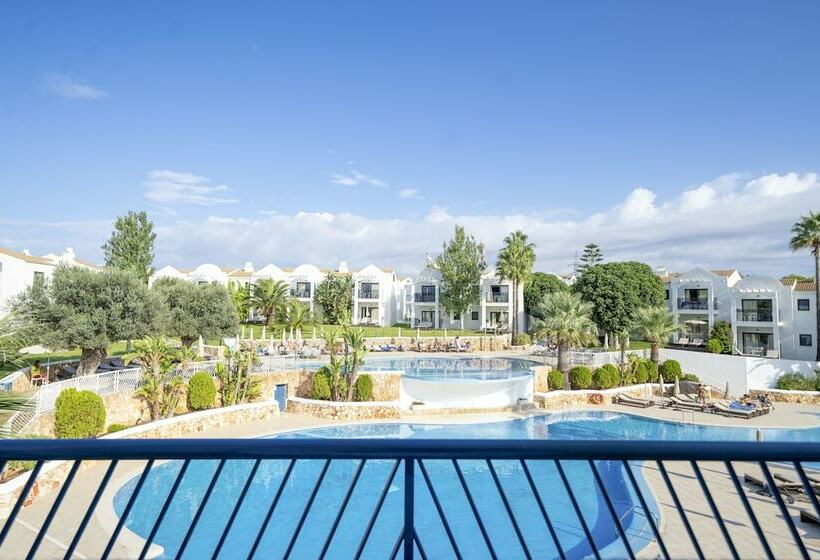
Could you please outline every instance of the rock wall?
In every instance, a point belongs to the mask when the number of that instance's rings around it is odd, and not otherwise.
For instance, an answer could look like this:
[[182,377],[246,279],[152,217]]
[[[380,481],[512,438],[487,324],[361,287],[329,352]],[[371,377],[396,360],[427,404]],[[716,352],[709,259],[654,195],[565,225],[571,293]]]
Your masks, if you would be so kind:
[[548,392],[550,389],[548,382],[548,374],[552,367],[545,365],[533,367],[534,373],[534,391],[537,393]]
[[365,402],[367,403],[320,401],[296,397],[288,400],[287,407],[287,412],[292,414],[313,416],[319,418],[350,421],[374,419],[398,419],[401,414],[401,409],[398,403],[392,402]]
[[820,405],[820,391],[794,391],[774,389],[762,389],[760,390],[752,390],[748,393],[753,397],[761,396],[765,395],[772,401],[778,402],[795,403]]
[[562,410],[585,407],[592,405],[605,405],[612,404],[614,395],[622,394],[639,398],[649,398],[653,396],[655,385],[651,384],[644,384],[605,390],[576,390],[568,391],[562,390],[546,392],[537,392],[534,396],[534,404],[539,408],[547,410]]

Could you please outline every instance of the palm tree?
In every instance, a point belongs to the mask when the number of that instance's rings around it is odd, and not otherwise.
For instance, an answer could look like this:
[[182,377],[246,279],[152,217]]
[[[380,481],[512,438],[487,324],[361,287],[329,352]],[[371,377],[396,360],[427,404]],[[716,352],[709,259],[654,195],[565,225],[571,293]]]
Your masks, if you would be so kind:
[[794,251],[802,249],[809,249],[814,258],[815,275],[814,276],[815,298],[815,312],[816,316],[815,321],[817,330],[816,337],[817,342],[816,360],[820,362],[820,306],[816,305],[820,303],[820,214],[809,212],[807,216],[803,216],[800,220],[794,224],[791,230],[793,235],[790,241],[790,248]]
[[283,281],[264,278],[259,280],[254,284],[250,300],[251,305],[261,312],[266,318],[267,325],[270,327],[274,326],[276,316],[284,311],[290,299],[289,288],[287,284]]
[[[32,331],[25,321],[21,320],[17,315],[12,313],[0,319],[0,366],[12,365],[22,367],[26,364],[19,359],[19,351],[30,344]],[[31,404],[29,396],[7,392],[0,392],[0,414],[17,412],[28,408]],[[0,430],[0,437],[6,435],[5,430]]]
[[534,244],[528,242],[528,236],[519,230],[512,233],[505,237],[504,246],[498,253],[496,268],[498,273],[501,277],[513,282],[513,309],[512,332],[514,337],[518,332],[519,287],[531,277],[535,258]]
[[332,398],[335,402],[340,400],[340,379],[342,367],[338,360],[337,343],[339,336],[339,330],[338,326],[320,330],[320,337],[325,343],[325,347],[329,353],[331,376],[331,386]]
[[659,361],[659,348],[666,343],[671,335],[679,331],[680,327],[677,322],[675,316],[664,307],[660,306],[656,307],[648,307],[640,309],[636,312],[635,321],[635,327],[651,345],[651,352],[650,356],[653,363],[657,366]]
[[238,283],[232,282],[228,282],[228,292],[236,308],[240,321],[244,322],[248,317],[250,309],[251,292],[249,287],[245,287]]
[[153,337],[134,343],[134,352],[124,355],[123,359],[126,364],[136,361],[143,370],[143,377],[141,386],[134,392],[135,396],[145,401],[152,420],[155,420],[172,416],[177,404],[184,393],[185,385],[181,377],[175,374],[176,367],[173,363],[177,350],[172,347],[161,337]]
[[310,308],[298,301],[292,301],[286,306],[285,313],[285,323],[292,331],[298,331],[302,329],[302,327],[312,324],[314,321]]
[[348,382],[346,400],[352,402],[356,383],[359,375],[359,369],[364,363],[366,353],[365,334],[364,329],[349,327],[344,328],[343,336],[345,357],[345,369]]
[[546,295],[539,305],[538,315],[543,317],[536,325],[535,330],[536,336],[553,340],[558,345],[558,368],[564,375],[564,385],[568,390],[570,386],[568,375],[570,364],[568,358],[568,353],[571,348],[593,342],[597,339],[597,328],[591,317],[592,305],[581,300],[579,296],[566,292],[555,292]]

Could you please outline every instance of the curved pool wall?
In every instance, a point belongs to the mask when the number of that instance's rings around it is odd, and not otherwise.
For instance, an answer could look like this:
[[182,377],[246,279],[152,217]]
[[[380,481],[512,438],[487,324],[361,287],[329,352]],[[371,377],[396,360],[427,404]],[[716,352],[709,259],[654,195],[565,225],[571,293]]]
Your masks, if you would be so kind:
[[[437,424],[388,423],[343,425],[277,434],[277,438],[426,438],[535,439],[756,440],[757,429],[701,426],[655,420],[627,414],[595,411],[558,413],[516,420],[482,424]],[[188,546],[184,558],[210,557],[252,466],[252,461],[231,461],[226,465]],[[287,461],[263,461],[219,558],[245,558],[287,467]],[[486,558],[487,550],[450,461],[424,461],[464,558]],[[353,461],[333,461],[293,551],[294,558],[317,558],[357,464]],[[324,462],[306,459],[297,463],[259,548],[259,557],[281,557]],[[528,466],[568,558],[582,558],[592,553],[553,463],[529,461]],[[626,552],[586,462],[563,461],[564,468],[602,558],[623,558]],[[373,460],[367,463],[330,549],[329,558],[349,558],[356,547],[393,463]],[[553,558],[558,556],[518,462],[498,461],[492,462],[534,557]],[[524,556],[484,461],[459,461],[496,551],[507,557]],[[154,541],[165,548],[165,557],[174,557],[217,464],[213,461],[192,462]],[[645,516],[619,462],[595,462],[635,550],[649,544],[652,534]],[[175,460],[153,468],[125,525],[144,538],[150,531],[181,464]],[[398,476],[392,484],[363,558],[387,557],[401,525],[403,477]],[[417,529],[429,558],[452,558],[453,554],[429,494],[417,470],[416,487]],[[763,429],[764,439],[772,441],[817,441],[820,437],[820,427],[799,429]],[[135,476],[118,490],[114,500],[115,512],[121,514],[137,481]],[[657,509],[635,463],[633,470],[656,516]]]
[[403,375],[400,380],[400,402],[402,407],[409,408],[415,402],[420,402],[430,408],[469,408],[484,409],[507,408],[518,404],[522,399],[529,404],[533,401],[534,379],[532,375],[512,377],[505,379],[467,380],[460,379],[446,380],[438,379],[432,380]]

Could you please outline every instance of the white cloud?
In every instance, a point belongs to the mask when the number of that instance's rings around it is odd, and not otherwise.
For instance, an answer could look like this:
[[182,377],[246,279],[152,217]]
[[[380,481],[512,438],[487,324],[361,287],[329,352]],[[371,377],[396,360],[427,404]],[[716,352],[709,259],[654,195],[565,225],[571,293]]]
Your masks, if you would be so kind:
[[107,92],[103,90],[87,84],[79,80],[66,75],[49,73],[44,75],[44,81],[49,90],[62,97],[71,99],[92,100],[99,99],[107,96]]
[[353,186],[364,185],[379,188],[389,188],[389,184],[385,181],[373,176],[367,175],[357,170],[352,170],[347,173],[343,173],[332,174],[330,178],[332,183],[347,186]]
[[239,200],[225,195],[232,191],[226,185],[213,185],[208,178],[188,173],[184,173],[167,170],[155,170],[147,173],[143,185],[146,189],[143,195],[148,199],[161,204],[190,204],[204,206],[235,203]]
[[816,173],[809,173],[801,177],[799,174],[792,172],[784,175],[772,174],[766,175],[749,181],[746,185],[746,189],[750,192],[769,197],[780,197],[802,192],[806,191],[818,185],[818,177]]
[[419,194],[418,190],[413,188],[403,188],[398,191],[397,197],[402,198],[418,198]]
[[645,188],[638,187],[629,194],[623,204],[620,205],[617,210],[619,220],[623,222],[628,222],[632,220],[650,218],[655,216],[657,212],[654,202],[656,195],[651,191]]
[[707,183],[693,190],[685,191],[681,197],[681,211],[692,211],[706,208],[712,205],[717,197],[717,193],[713,187]]

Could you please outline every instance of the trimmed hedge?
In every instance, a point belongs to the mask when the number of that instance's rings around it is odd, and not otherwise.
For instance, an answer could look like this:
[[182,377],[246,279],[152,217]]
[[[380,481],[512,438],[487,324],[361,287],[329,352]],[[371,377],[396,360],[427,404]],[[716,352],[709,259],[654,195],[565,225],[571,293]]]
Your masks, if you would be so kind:
[[576,366],[569,370],[569,378],[572,389],[588,389],[592,383],[592,375],[589,369],[584,366]]
[[659,371],[660,374],[663,375],[665,381],[672,381],[676,378],[680,378],[682,374],[680,363],[677,360],[669,359],[660,364]]
[[119,423],[113,423],[107,428],[106,433],[109,434],[121,431],[127,429],[128,427],[127,425]]
[[354,400],[359,401],[373,401],[373,384],[372,377],[367,374],[361,374],[357,379],[354,388]]
[[621,384],[621,376],[620,372],[616,366],[612,364],[605,364],[594,371],[593,376],[593,385],[601,389],[605,389],[617,387]]
[[636,364],[635,369],[634,378],[635,376],[635,382],[641,384],[649,382],[649,369],[645,360],[642,360]]
[[815,375],[814,379],[795,373],[789,373],[781,375],[777,380],[776,385],[777,389],[787,390],[810,391],[816,391],[820,390],[820,376]]
[[311,391],[311,397],[316,400],[331,400],[331,373],[328,367],[324,366],[314,373]]
[[512,346],[527,346],[531,344],[531,338],[529,334],[525,333],[519,333],[512,338]]
[[706,344],[706,350],[711,353],[720,354],[724,352],[724,347],[722,343],[719,339],[715,338],[710,338]]
[[549,390],[560,390],[564,389],[564,377],[563,373],[559,370],[555,369],[550,369],[547,375],[548,379],[548,386]]
[[72,388],[62,390],[57,399],[55,407],[55,433],[58,438],[66,439],[87,438],[92,438],[102,433],[105,425],[106,412],[102,397],[88,390],[78,391]]
[[648,370],[649,382],[658,382],[659,378],[658,371],[658,367],[655,363],[650,360],[646,360]]
[[217,388],[212,376],[204,372],[200,372],[193,375],[188,382],[188,386],[187,397],[189,410],[194,411],[208,409],[214,407],[215,403]]

